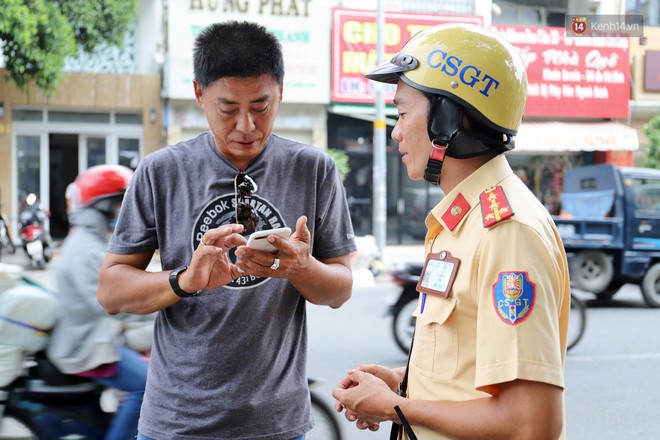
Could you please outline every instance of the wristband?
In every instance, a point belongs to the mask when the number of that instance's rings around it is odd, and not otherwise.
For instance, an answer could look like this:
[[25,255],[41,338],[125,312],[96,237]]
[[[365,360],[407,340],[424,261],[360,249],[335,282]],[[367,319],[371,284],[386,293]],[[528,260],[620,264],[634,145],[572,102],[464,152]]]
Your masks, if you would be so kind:
[[178,282],[178,275],[187,270],[188,266],[180,266],[170,272],[169,277],[169,282],[172,289],[176,295],[182,298],[187,298],[196,296],[202,291],[200,290],[193,293],[188,293],[181,289]]

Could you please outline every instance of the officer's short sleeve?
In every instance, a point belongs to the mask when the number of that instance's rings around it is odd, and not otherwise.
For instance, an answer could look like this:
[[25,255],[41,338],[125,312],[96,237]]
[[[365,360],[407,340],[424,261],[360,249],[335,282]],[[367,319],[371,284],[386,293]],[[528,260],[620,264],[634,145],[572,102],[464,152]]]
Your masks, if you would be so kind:
[[562,348],[559,319],[565,288],[556,242],[551,236],[546,237],[530,227],[516,221],[508,221],[494,226],[488,230],[475,258],[479,265],[475,275],[476,298],[478,302],[476,368],[475,388],[497,395],[497,388],[492,385],[519,379],[541,382],[563,387],[563,361],[565,348]]

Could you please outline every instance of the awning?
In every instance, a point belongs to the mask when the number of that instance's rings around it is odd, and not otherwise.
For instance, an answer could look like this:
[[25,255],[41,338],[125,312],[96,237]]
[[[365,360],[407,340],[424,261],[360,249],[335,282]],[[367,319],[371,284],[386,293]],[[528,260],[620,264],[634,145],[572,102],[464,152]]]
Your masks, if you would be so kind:
[[624,150],[633,151],[639,149],[639,142],[636,130],[623,124],[612,122],[583,123],[579,122],[523,122],[515,139],[516,147],[514,152],[539,152],[594,151],[611,151]]

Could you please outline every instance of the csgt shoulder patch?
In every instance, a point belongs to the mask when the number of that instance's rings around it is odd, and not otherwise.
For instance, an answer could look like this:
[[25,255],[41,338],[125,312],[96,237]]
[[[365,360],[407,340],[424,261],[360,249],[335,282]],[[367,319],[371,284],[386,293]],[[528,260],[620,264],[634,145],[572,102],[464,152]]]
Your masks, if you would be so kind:
[[497,282],[492,286],[495,311],[503,322],[513,326],[521,323],[530,315],[534,307],[535,301],[535,286],[528,278],[527,272],[499,272]]
[[480,194],[480,200],[483,224],[487,228],[501,221],[514,215],[513,211],[509,204],[505,194],[501,186],[495,186],[487,189]]

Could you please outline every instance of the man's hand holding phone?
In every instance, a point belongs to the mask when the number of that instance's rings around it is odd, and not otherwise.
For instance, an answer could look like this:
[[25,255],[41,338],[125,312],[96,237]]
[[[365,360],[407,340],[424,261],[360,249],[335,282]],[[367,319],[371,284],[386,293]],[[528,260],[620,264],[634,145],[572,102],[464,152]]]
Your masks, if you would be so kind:
[[306,270],[310,259],[310,247],[311,235],[306,225],[307,217],[302,215],[296,222],[296,230],[292,232],[290,228],[280,228],[255,232],[249,237],[247,245],[238,247],[235,254],[239,260],[235,264],[243,273],[261,277],[292,278],[302,270]]
[[279,251],[279,249],[269,242],[267,238],[271,235],[274,235],[283,239],[286,240],[291,236],[291,229],[288,227],[253,232],[248,239],[247,245],[250,249],[270,253],[275,253]]

